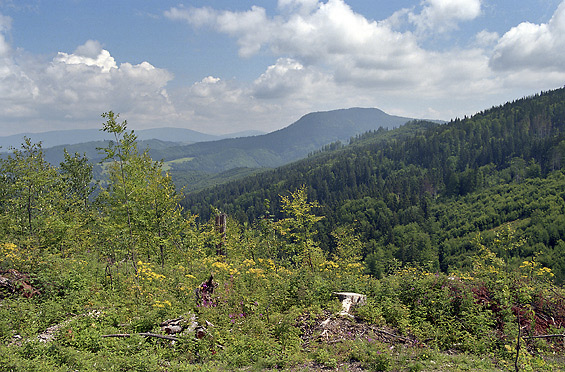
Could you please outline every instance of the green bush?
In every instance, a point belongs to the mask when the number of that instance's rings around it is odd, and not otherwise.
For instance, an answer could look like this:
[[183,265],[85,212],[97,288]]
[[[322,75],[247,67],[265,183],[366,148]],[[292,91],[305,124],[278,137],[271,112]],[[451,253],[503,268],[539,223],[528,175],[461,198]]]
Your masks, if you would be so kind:
[[392,369],[393,363],[393,358],[386,346],[370,338],[363,340],[356,340],[351,347],[350,356],[351,360],[361,362],[362,366],[373,371],[388,371]]

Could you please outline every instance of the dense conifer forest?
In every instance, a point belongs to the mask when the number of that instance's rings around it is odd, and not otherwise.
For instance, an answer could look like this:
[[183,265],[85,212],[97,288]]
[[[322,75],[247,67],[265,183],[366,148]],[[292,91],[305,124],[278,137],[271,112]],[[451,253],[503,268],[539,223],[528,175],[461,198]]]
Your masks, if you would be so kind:
[[468,243],[472,236],[482,232],[487,240],[494,240],[493,229],[510,225],[525,243],[521,250],[510,253],[511,259],[517,266],[522,258],[538,254],[538,259],[553,269],[559,284],[565,280],[563,211],[564,201],[562,168],[565,164],[565,89],[559,89],[525,98],[481,112],[471,118],[457,119],[443,125],[413,121],[399,130],[381,130],[353,138],[349,146],[321,153],[299,162],[198,193],[188,193],[182,204],[194,213],[208,218],[212,206],[225,212],[242,222],[252,223],[266,214],[263,201],[270,200],[275,208],[269,212],[280,218],[278,203],[280,196],[304,185],[310,198],[320,203],[320,213],[326,217],[319,222],[317,240],[329,253],[337,246],[330,233],[337,226],[350,226],[366,241],[363,254],[372,274],[381,276],[385,267],[397,259],[403,264],[415,263],[445,272],[470,265],[469,256],[475,253]]
[[393,130],[381,129],[351,138],[350,144],[333,143],[299,162],[196,193],[179,191],[161,163],[139,149],[136,134],[112,111],[103,114],[102,130],[115,138],[100,149],[107,182],[93,182],[93,166],[85,154],[64,152],[64,160],[57,167],[47,162],[41,144],[28,140],[0,161],[0,371],[260,371],[301,370],[364,371],[557,371],[565,366],[565,258],[565,173],[565,88],[542,93],[443,124],[415,121]]

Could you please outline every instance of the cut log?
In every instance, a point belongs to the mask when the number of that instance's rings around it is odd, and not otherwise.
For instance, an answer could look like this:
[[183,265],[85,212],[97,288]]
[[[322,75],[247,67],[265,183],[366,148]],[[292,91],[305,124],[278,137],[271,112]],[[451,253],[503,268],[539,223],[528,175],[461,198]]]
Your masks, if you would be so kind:
[[198,334],[196,331],[199,325],[194,314],[189,314],[188,319],[186,319],[182,316],[177,318],[164,321],[160,324],[162,331],[168,334],[177,334],[182,332],[186,330],[190,333],[195,333],[198,338]]
[[18,293],[22,295],[23,297],[30,298],[40,294],[40,292],[31,285],[29,284],[30,280],[30,276],[28,274],[19,272],[13,269],[5,271],[0,271],[0,299],[5,297],[5,293],[9,295]]
[[[131,334],[125,333],[102,335],[101,337],[107,338],[108,337],[130,337],[133,335],[138,335],[146,337],[152,337],[175,341],[179,339],[175,336],[172,336],[184,332],[184,334],[193,334],[196,339],[201,339],[205,337],[207,333],[207,331],[205,327],[199,325],[195,314],[189,314],[187,319],[182,316],[174,319],[166,320],[160,323],[161,329],[166,335],[144,332],[146,333],[139,333]],[[214,326],[210,323],[206,322],[207,325]]]
[[166,320],[160,323],[161,328],[162,327],[173,324],[177,324],[180,321],[184,319],[182,316],[174,319],[172,319]]
[[178,325],[168,325],[162,328],[166,334],[176,334],[182,332],[183,328],[182,326]]

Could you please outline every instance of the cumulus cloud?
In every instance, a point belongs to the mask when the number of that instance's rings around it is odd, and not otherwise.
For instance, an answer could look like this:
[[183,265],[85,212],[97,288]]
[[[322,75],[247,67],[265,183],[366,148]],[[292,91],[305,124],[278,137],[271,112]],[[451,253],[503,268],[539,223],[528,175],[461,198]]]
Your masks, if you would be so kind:
[[256,53],[263,47],[268,47],[276,54],[285,53],[305,57],[313,58],[323,52],[322,59],[328,54],[341,54],[350,52],[352,48],[357,48],[367,41],[368,33],[373,33],[371,24],[363,17],[354,13],[348,5],[342,0],[330,0],[326,3],[321,3],[302,0],[287,0],[278,2],[280,7],[294,9],[298,6],[299,12],[289,12],[286,17],[267,18],[266,9],[253,5],[250,10],[237,12],[213,10],[209,8],[172,8],[164,14],[171,19],[184,20],[196,27],[207,26],[236,38],[240,49],[240,55],[249,57]]
[[183,120],[191,122],[193,129],[200,130],[207,133],[222,133],[238,131],[237,125],[245,122],[249,125],[255,124],[259,121],[273,121],[273,116],[277,116],[280,108],[273,106],[256,102],[252,97],[251,90],[235,80],[223,80],[214,76],[208,76],[190,86],[177,90],[171,99]]
[[[97,59],[103,51],[102,45],[99,41],[93,40],[88,40],[82,45],[78,46],[75,50],[73,54],[77,56],[89,58],[93,60]],[[115,66],[115,63],[112,59],[112,61]]]
[[[294,81],[310,82],[319,80],[320,76],[330,76],[336,83],[362,87],[377,86],[384,90],[426,89],[433,84],[427,82],[432,75],[436,83],[444,83],[443,90],[450,82],[446,79],[455,73],[450,68],[460,71],[458,66],[440,62],[442,55],[424,50],[413,33],[396,31],[393,27],[394,21],[371,21],[356,12],[342,0],[329,0],[325,3],[312,0],[279,0],[278,4],[286,13],[268,19],[263,8],[253,7],[248,11],[239,12],[221,11],[205,8],[173,8],[165,14],[172,19],[183,20],[195,27],[209,27],[236,38],[240,48],[240,54],[249,57],[264,48],[280,59],[275,65],[270,67],[255,83],[257,97],[280,96],[293,93]],[[472,19],[480,14],[480,0],[425,0],[422,13],[414,18],[423,27],[449,27],[455,21]],[[436,73],[423,75],[420,71],[433,69]],[[484,64],[484,57],[472,61],[477,64]],[[287,82],[278,77],[284,76]],[[443,69],[436,69],[439,64]]]
[[437,32],[446,32],[451,30],[457,28],[459,22],[472,20],[478,17],[481,13],[481,0],[422,0],[423,8],[420,14],[411,13],[409,16],[410,20],[414,23],[420,32],[424,32],[430,30]]
[[375,106],[397,115],[448,119],[461,113],[470,114],[491,104],[486,97],[506,95],[504,99],[516,99],[516,86],[524,94],[561,85],[565,79],[565,0],[549,21],[541,24],[523,23],[502,34],[484,29],[458,45],[435,50],[426,45],[427,39],[439,34],[448,41],[452,31],[482,15],[482,0],[420,0],[414,7],[400,10],[387,19],[373,21],[358,13],[343,0],[278,0],[277,7],[269,11],[257,5],[241,11],[220,10],[207,7],[173,7],[163,13],[167,19],[184,22],[196,29],[204,29],[230,36],[237,44],[240,57],[249,59],[259,54],[262,61],[272,58],[247,81],[217,76],[200,77],[187,85],[169,84],[173,77],[171,73],[148,62],[134,63],[117,61],[99,41],[89,40],[72,51],[62,51],[49,60],[30,59],[18,54],[21,50],[12,47],[5,36],[11,27],[11,18],[0,16],[0,116],[29,120],[61,121],[65,125],[99,119],[99,113],[112,109],[133,122],[150,126],[190,123],[190,128],[215,133],[238,131],[231,124],[266,130],[278,129],[310,111],[356,106]]
[[[38,122],[43,121],[43,125],[58,123],[64,127],[77,127],[88,121],[88,126],[92,128],[92,120],[96,120],[101,113],[111,109],[144,121],[157,120],[176,114],[167,94],[166,85],[173,77],[167,70],[156,68],[146,61],[139,64],[123,63],[118,65],[113,57],[97,41],[89,40],[71,53],[60,52],[50,61],[35,59],[25,55],[14,55],[13,51],[0,57],[0,115],[6,118],[18,118],[21,125],[20,130],[40,130],[41,126]],[[0,19],[4,25],[6,20]],[[28,122],[29,128],[24,127]]]
[[[191,102],[197,102],[195,112],[206,112],[216,117],[228,107],[237,111],[234,102],[254,108],[250,112],[275,112],[319,109],[362,105],[382,107],[396,114],[418,116],[414,113],[442,115],[433,107],[448,99],[456,114],[456,107],[468,106],[470,98],[477,102],[475,109],[483,109],[482,96],[499,94],[514,82],[511,75],[497,75],[488,64],[492,48],[501,39],[497,33],[483,30],[470,40],[467,49],[456,48],[437,51],[427,49],[422,46],[423,33],[443,33],[457,28],[460,23],[473,20],[482,15],[481,0],[423,0],[418,8],[400,10],[387,19],[374,22],[355,12],[344,0],[278,0],[277,15],[268,16],[266,10],[256,6],[244,11],[217,10],[208,7],[198,8],[174,7],[164,14],[170,19],[184,21],[196,28],[207,28],[234,38],[239,48],[240,56],[250,58],[261,51],[268,52],[276,58],[276,62],[267,67],[250,85],[230,81],[199,82],[190,89]],[[412,106],[410,112],[402,111],[399,101]],[[232,103],[221,104],[228,96]],[[216,109],[209,111],[206,104]]]
[[267,18],[265,9],[257,6],[252,6],[250,10],[241,12],[221,11],[217,11],[210,8],[186,8],[182,7],[178,8],[174,7],[164,13],[166,17],[175,20],[183,20],[197,27],[209,26],[238,39],[239,53],[242,57],[249,57],[260,51],[262,45],[268,41],[270,23]]
[[116,68],[118,67],[114,59],[107,50],[100,50],[94,58],[78,54],[68,54],[60,51],[54,61],[60,63],[68,65],[85,66],[92,66],[99,67],[103,73],[108,73],[112,68]]
[[319,4],[318,0],[278,0],[278,8],[284,11],[288,12],[297,11],[304,14],[308,14],[317,8]]
[[500,35],[496,32],[490,32],[487,30],[483,30],[476,34],[475,37],[475,43],[477,46],[486,48],[495,45],[498,41],[500,37]]
[[[170,18],[184,20],[196,27],[207,26],[236,38],[240,48],[240,55],[249,57],[263,48],[268,48],[274,55],[290,57],[309,65],[322,63],[334,68],[343,64],[344,60],[355,59],[358,66],[366,66],[371,65],[380,70],[397,70],[399,66],[419,58],[414,56],[421,53],[414,38],[409,34],[404,34],[394,31],[384,23],[370,22],[364,17],[356,13],[342,0],[330,0],[326,3],[303,0],[281,0],[278,5],[282,7],[298,7],[299,11],[291,12],[284,17],[267,18],[265,9],[256,7],[244,12],[216,11],[206,8],[173,8],[165,14]],[[205,17],[198,16],[203,12],[207,13]]]
[[31,114],[34,112],[33,106],[27,105],[28,102],[32,102],[39,96],[39,91],[37,86],[25,70],[20,67],[15,61],[12,48],[6,40],[5,35],[11,28],[11,18],[0,14],[0,116],[16,118]]
[[331,79],[326,75],[311,68],[305,67],[299,62],[290,58],[281,58],[273,65],[269,66],[265,72],[254,81],[252,93],[254,97],[262,99],[289,98],[297,95],[301,98],[310,94],[314,91],[325,89]]
[[524,22],[506,32],[500,39],[494,50],[493,56],[490,61],[490,65],[494,70],[501,71],[516,71],[522,69],[527,69],[532,70],[541,69],[545,71],[550,70],[558,70],[562,71],[565,67],[565,0],[559,6],[548,23],[536,24]]
[[[72,116],[80,118],[84,117],[84,107],[88,107],[86,115],[92,115],[92,111],[97,112],[102,112],[117,106],[123,112],[137,116],[144,115],[159,115],[172,111],[165,88],[168,81],[174,77],[167,70],[156,68],[146,61],[136,65],[126,62],[118,65],[113,57],[95,41],[88,41],[83,45],[79,46],[72,55],[60,51],[46,69],[37,78],[41,83],[46,102],[51,100],[53,104],[64,103]],[[71,109],[76,106],[76,110]]]

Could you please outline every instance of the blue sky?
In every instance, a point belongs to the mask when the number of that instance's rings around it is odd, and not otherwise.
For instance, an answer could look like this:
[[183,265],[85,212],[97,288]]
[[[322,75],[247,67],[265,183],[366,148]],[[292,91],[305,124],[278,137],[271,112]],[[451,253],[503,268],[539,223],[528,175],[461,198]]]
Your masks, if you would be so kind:
[[208,133],[227,133],[250,129],[272,131],[288,125],[308,112],[351,107],[377,107],[390,114],[445,120],[466,115],[528,95],[565,86],[565,0],[405,0],[391,1],[369,0],[306,0],[236,1],[216,0],[172,1],[0,0],[0,135],[74,128],[99,128],[102,122],[101,113],[111,110],[120,113],[133,129],[168,126],[188,128]]

